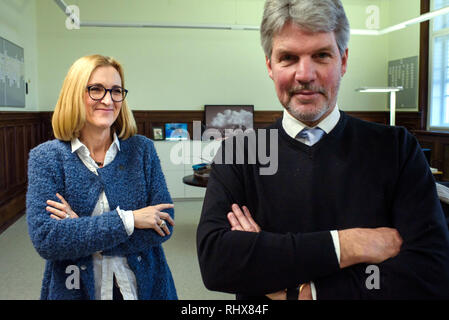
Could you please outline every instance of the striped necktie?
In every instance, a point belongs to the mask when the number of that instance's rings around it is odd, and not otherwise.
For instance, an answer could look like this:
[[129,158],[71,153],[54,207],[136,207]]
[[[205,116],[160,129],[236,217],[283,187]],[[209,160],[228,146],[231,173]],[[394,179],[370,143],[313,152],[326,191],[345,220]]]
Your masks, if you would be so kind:
[[325,132],[320,128],[318,127],[314,127],[316,128],[305,128],[299,132],[295,139],[297,139],[302,142],[309,146],[313,146],[316,143],[321,139]]

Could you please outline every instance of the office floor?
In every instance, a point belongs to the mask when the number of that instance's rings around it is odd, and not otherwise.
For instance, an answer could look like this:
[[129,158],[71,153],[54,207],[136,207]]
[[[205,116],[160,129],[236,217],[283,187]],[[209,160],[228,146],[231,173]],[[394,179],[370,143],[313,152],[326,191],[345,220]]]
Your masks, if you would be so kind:
[[[179,299],[186,300],[235,300],[234,295],[209,291],[204,286],[201,279],[196,252],[196,227],[199,220],[202,203],[202,200],[175,201],[175,220],[176,224],[172,238],[163,244],[167,259],[173,275]],[[37,253],[31,243],[27,229],[25,214],[5,231],[0,236],[0,300],[32,300],[39,299],[42,278],[44,267],[44,261]]]

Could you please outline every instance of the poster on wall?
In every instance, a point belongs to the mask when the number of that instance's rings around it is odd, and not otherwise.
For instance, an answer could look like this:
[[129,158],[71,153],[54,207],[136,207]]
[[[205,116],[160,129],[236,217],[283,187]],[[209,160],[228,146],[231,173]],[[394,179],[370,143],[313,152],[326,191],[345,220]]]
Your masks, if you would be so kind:
[[419,72],[418,65],[418,56],[405,58],[391,61],[388,64],[388,86],[393,87],[400,86],[404,87],[402,91],[397,92],[396,97],[397,95],[396,108],[418,108],[418,76]]
[[25,107],[25,94],[26,88],[24,66],[24,49],[3,38],[0,37],[0,107]]

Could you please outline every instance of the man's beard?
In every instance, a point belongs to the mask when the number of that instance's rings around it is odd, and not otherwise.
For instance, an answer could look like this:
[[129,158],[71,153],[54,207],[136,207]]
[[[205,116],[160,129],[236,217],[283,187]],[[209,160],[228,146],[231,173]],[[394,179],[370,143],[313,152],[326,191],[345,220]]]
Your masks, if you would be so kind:
[[[301,84],[290,89],[289,92],[290,99],[285,107],[286,109],[293,117],[302,122],[315,122],[319,120],[322,116],[326,114],[330,108],[329,95],[323,87],[315,86],[308,83],[304,83],[306,84]],[[304,110],[301,110],[293,105],[292,101],[294,98],[293,96],[302,90],[306,90],[316,92],[324,96],[325,100],[323,104],[316,106],[312,108],[301,108]],[[338,92],[340,82],[336,85],[335,92]],[[300,102],[300,104],[305,105]],[[313,105],[312,103],[309,105]]]
[[289,104],[285,107],[286,109],[293,117],[302,122],[314,122],[318,120],[328,111],[330,107],[328,103],[326,103],[321,106],[314,109],[316,110],[299,110],[298,108],[294,107],[293,107]]

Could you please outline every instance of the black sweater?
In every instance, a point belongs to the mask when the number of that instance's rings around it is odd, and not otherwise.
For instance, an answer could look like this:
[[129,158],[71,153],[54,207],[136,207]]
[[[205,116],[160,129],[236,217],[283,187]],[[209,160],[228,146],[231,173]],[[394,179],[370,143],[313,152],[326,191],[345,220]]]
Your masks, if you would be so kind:
[[[415,138],[402,127],[389,127],[363,121],[341,113],[340,120],[333,130],[311,148],[288,136],[279,120],[269,128],[278,130],[278,169],[275,175],[260,175],[261,163],[248,164],[248,157],[245,164],[213,164],[197,233],[197,245],[200,268],[207,289],[238,294],[237,298],[262,297],[266,294],[314,280],[318,299],[395,299],[449,297],[449,235],[435,186],[435,182],[424,156]],[[340,230],[355,227],[392,227],[398,230],[404,241],[398,256],[379,264],[380,278],[380,289],[369,290],[366,286],[367,275],[365,263],[340,269],[329,230]],[[258,233],[232,231],[226,217],[233,203],[247,206],[262,230]]]

